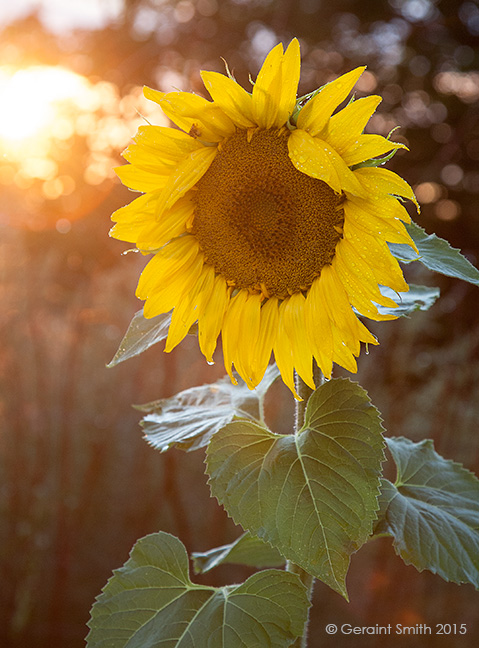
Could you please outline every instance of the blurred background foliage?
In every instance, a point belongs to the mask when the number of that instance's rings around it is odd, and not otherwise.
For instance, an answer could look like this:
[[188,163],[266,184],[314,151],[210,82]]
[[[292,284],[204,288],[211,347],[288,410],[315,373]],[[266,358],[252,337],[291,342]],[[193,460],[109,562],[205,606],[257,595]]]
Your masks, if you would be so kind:
[[[358,84],[357,96],[378,92],[384,99],[368,129],[385,135],[398,124],[397,137],[408,144],[410,153],[399,152],[390,165],[413,185],[423,208],[418,223],[459,247],[477,266],[479,253],[479,7],[477,2],[458,0],[172,0],[25,0],[0,8],[0,392],[0,645],[10,648],[27,645],[42,648],[83,646],[89,607],[114,568],[122,564],[137,537],[161,529],[178,535],[190,551],[205,550],[232,540],[240,533],[208,494],[202,454],[156,453],[143,442],[133,404],[156,399],[224,375],[219,350],[215,367],[206,365],[192,337],[168,356],[158,347],[111,370],[106,369],[134,312],[140,307],[133,293],[144,259],[134,254],[122,255],[126,245],[108,238],[109,214],[132,197],[115,179],[112,167],[121,163],[119,155],[140,123],[168,124],[155,105],[148,105],[140,93],[143,83],[164,90],[179,89],[203,93],[199,69],[224,70],[222,56],[245,88],[274,43],[300,38],[303,57],[300,93],[305,93],[358,65],[369,66]],[[440,286],[443,297],[430,312],[373,327],[382,344],[361,357],[358,378],[382,413],[389,434],[435,438],[437,451],[479,473],[479,317],[477,288],[408,266],[408,278]],[[468,623],[461,647],[475,646],[479,632],[479,595],[469,586],[448,585],[429,573],[419,574],[396,558],[388,539],[380,540],[363,549],[352,561],[349,605],[321,584],[316,585],[310,647],[338,645],[322,628],[329,622],[358,625]],[[287,432],[293,416],[290,394],[277,384],[268,399],[269,421],[276,431]],[[243,580],[251,571],[235,566],[221,568],[201,579],[214,585]],[[354,646],[395,645],[395,638],[354,636],[347,643]],[[437,637],[408,637],[408,648],[440,644]]]

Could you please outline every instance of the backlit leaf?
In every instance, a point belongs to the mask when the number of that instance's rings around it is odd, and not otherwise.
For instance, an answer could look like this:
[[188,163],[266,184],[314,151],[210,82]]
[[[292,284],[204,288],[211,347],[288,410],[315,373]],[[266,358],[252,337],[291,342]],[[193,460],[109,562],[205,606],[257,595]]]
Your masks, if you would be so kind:
[[239,382],[237,386],[233,385],[228,377],[223,378],[214,383],[188,389],[170,398],[160,400],[136,407],[141,411],[147,413],[142,422],[146,438],[151,445],[163,452],[174,445],[186,450],[195,450],[208,444],[210,437],[236,417],[254,420],[262,420],[263,399],[268,389],[279,374],[275,365],[271,365],[267,370],[262,381],[255,390],[249,390],[245,383]]
[[407,564],[412,564],[420,571],[427,569],[447,580],[457,583],[470,583],[479,589],[479,481],[476,476],[457,463],[445,459],[435,452],[432,440],[426,440],[416,443],[404,438],[388,438],[387,443],[397,467],[396,484],[383,480],[379,520],[375,529],[376,534],[388,534],[392,536],[395,549]]
[[439,288],[410,284],[408,292],[403,292],[397,293],[391,289],[382,285],[380,289],[382,294],[392,299],[398,304],[398,308],[393,308],[380,305],[376,305],[381,314],[390,314],[398,317],[403,316],[407,316],[418,310],[428,310],[440,296],[440,292]]
[[461,253],[458,249],[454,248],[445,240],[433,234],[429,235],[417,224],[412,222],[406,225],[406,229],[418,248],[419,255],[410,247],[405,244],[388,244],[393,255],[399,260],[406,263],[414,261],[419,261],[429,269],[444,275],[460,279],[479,286],[479,270],[472,265]]
[[171,312],[148,319],[143,316],[143,310],[140,310],[134,315],[115,355],[107,367],[112,367],[124,361],[141,353],[153,345],[167,338],[169,326],[171,321]]
[[272,567],[280,567],[284,565],[286,561],[282,555],[273,547],[261,539],[246,532],[230,544],[221,546],[202,553],[194,552],[192,557],[196,573],[204,573],[222,564],[230,563],[247,565],[259,568]]
[[188,571],[188,556],[182,543],[172,535],[161,532],[144,537],[137,542],[124,566],[115,572],[92,608],[87,643],[88,648],[197,648],[209,646],[216,648],[257,648],[263,646],[273,648],[286,648],[302,633],[309,605],[305,589],[296,575],[284,571],[266,570],[253,575],[240,585],[217,588],[197,585],[191,582]]
[[211,490],[236,523],[270,543],[287,558],[346,597],[345,579],[351,555],[368,539],[376,516],[380,468],[383,457],[382,425],[379,415],[362,388],[346,379],[336,379],[326,382],[313,393],[307,405],[304,426],[297,436],[275,434],[264,426],[245,420],[232,421],[212,438],[207,451],[207,469]]

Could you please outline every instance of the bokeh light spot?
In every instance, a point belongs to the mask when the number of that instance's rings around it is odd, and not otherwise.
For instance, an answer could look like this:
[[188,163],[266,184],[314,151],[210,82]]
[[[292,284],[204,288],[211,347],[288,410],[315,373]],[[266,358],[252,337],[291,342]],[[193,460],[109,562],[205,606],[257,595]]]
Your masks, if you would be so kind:
[[186,23],[190,21],[194,17],[195,13],[195,7],[191,1],[187,0],[181,0],[177,4],[174,10],[174,17],[178,23]]
[[434,182],[423,182],[415,187],[415,191],[417,198],[419,202],[424,204],[431,203],[438,201],[442,194],[441,186]]
[[441,178],[446,185],[453,186],[458,185],[462,180],[464,176],[464,173],[461,167],[456,164],[447,164],[441,171]]
[[450,125],[444,122],[435,124],[431,128],[431,136],[436,142],[441,143],[447,143],[450,139],[452,135],[452,129]]
[[461,212],[460,206],[458,202],[448,199],[443,199],[438,202],[435,207],[435,214],[437,218],[443,221],[452,221],[458,218]]
[[71,230],[72,226],[70,221],[66,218],[60,218],[56,223],[56,229],[59,233],[63,234],[67,234]]

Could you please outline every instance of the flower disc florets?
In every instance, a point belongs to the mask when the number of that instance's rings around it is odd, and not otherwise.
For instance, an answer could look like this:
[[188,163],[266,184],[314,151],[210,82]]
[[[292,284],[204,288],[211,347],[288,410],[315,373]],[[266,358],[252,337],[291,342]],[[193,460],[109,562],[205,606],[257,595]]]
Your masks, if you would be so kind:
[[296,292],[307,290],[325,265],[331,262],[342,230],[343,214],[340,197],[325,183],[299,172],[291,163],[288,153],[287,141],[288,133],[283,130],[271,129],[252,132],[239,130],[224,142],[208,170],[197,184],[193,199],[195,208],[192,232],[198,240],[206,260],[234,287],[263,293],[265,297],[275,296],[282,299]]

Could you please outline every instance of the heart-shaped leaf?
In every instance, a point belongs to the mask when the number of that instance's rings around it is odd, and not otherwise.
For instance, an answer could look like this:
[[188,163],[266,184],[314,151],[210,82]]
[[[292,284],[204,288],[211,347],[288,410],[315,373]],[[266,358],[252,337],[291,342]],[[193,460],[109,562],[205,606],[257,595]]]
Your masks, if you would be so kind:
[[395,551],[400,555],[406,564],[412,564],[420,571],[426,569],[438,574],[447,581],[458,583],[470,583],[479,589],[479,481],[476,476],[457,463],[445,459],[435,452],[432,440],[424,440],[417,444],[405,438],[388,438],[387,443],[397,467],[397,479],[395,485],[384,479],[380,501],[381,506],[375,533],[393,535]]
[[220,565],[230,563],[247,565],[259,568],[272,567],[281,567],[286,563],[285,558],[272,546],[256,536],[252,536],[249,532],[246,532],[230,544],[215,548],[205,552],[198,552],[192,553],[194,568],[196,573],[205,573]]
[[266,570],[253,575],[240,585],[218,588],[197,585],[191,582],[188,572],[188,556],[182,543],[174,536],[161,532],[144,537],[137,542],[124,566],[115,572],[92,608],[87,644],[89,648],[153,648],[161,645],[170,648],[191,648],[209,646],[220,648],[255,648],[262,646],[285,648],[302,634],[309,604],[305,589],[297,576],[284,571]]
[[191,451],[207,445],[212,435],[236,417],[258,420],[263,420],[263,402],[266,392],[280,373],[275,365],[270,365],[266,371],[264,378],[255,390],[250,390],[245,383],[233,385],[228,377],[223,378],[214,383],[188,389],[170,398],[156,401],[135,407],[146,414],[141,422],[147,441],[154,447],[163,452],[174,446]]
[[307,405],[304,425],[297,435],[277,435],[261,425],[248,421],[232,421],[212,438],[207,451],[207,471],[212,492],[236,522],[273,545],[286,557],[346,597],[345,579],[351,555],[366,541],[371,532],[378,504],[380,466],[384,457],[381,419],[378,412],[371,404],[366,392],[358,385],[346,379],[335,379],[327,382],[313,393]]

